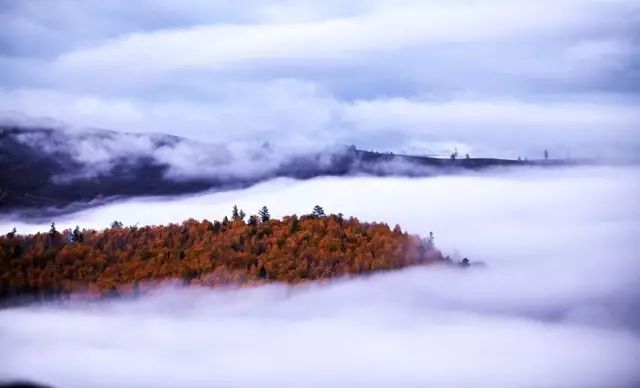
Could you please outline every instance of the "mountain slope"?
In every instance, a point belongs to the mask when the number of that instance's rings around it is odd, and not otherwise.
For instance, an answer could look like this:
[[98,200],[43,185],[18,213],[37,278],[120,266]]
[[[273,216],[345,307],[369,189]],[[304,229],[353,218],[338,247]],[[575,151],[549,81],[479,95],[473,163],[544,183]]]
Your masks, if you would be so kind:
[[261,181],[278,177],[305,179],[321,176],[341,176],[357,174],[409,176],[414,177],[451,173],[461,169],[483,169],[492,167],[567,164],[562,161],[529,162],[501,159],[445,159],[364,151],[351,146],[316,152],[274,150],[267,144],[240,151],[231,151],[229,147],[196,142],[175,136],[152,134],[131,134],[99,130],[72,132],[57,129],[12,127],[0,129],[0,213],[18,209],[26,215],[41,215],[47,212],[67,212],[117,197],[185,194],[211,189],[226,190],[245,187]]

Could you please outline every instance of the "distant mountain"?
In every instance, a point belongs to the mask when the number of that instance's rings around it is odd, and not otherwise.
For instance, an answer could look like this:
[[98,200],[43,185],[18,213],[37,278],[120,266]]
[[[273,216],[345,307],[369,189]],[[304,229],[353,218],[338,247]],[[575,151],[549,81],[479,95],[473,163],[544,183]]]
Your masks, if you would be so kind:
[[399,176],[420,177],[451,173],[461,169],[484,169],[494,167],[538,165],[565,165],[567,161],[524,161],[484,158],[437,158],[365,151],[352,146],[318,152],[286,152],[275,150],[266,144],[240,151],[233,151],[224,146],[202,143],[174,136],[158,134],[134,134],[100,130],[77,132],[47,128],[6,127],[0,129],[0,213],[19,210],[27,216],[61,212],[68,212],[116,198],[153,195],[157,196],[193,193],[209,189],[226,190],[246,187],[262,181],[278,177],[305,179],[321,176],[342,176],[364,174],[379,176]]

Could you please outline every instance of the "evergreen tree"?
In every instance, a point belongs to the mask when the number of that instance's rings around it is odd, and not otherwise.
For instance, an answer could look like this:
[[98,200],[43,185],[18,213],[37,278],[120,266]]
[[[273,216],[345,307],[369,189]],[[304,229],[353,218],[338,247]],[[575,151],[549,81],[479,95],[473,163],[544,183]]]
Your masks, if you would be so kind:
[[430,248],[434,246],[434,235],[432,231],[431,231],[427,240],[427,243]]
[[240,220],[244,220],[244,219],[246,215],[246,213],[242,210],[240,210],[239,213],[239,218]]
[[111,228],[114,229],[122,229],[123,227],[123,223],[119,221],[116,220],[111,223]]
[[256,226],[258,223],[258,216],[254,215],[251,215],[248,220],[248,224],[252,226]]
[[71,238],[72,242],[83,242],[83,234],[80,229],[79,226],[76,226],[72,233]]
[[14,227],[11,232],[7,233],[7,237],[10,238],[14,238],[17,233],[17,229]]
[[325,216],[324,210],[321,206],[317,205],[315,205],[313,209],[312,216],[315,218],[320,218]]
[[223,218],[222,225],[226,227],[229,223],[229,220],[227,216],[226,216]]
[[239,219],[239,213],[237,205],[234,205],[232,211],[232,220],[236,221],[235,220]]
[[267,207],[265,206],[263,206],[258,213],[259,216],[262,222],[266,222],[270,220],[270,215]]
[[53,222],[51,223],[51,227],[49,233],[49,234],[51,238],[54,238],[58,236],[58,232],[55,227],[55,222]]
[[300,229],[300,223],[298,217],[295,215],[293,215],[290,229],[290,234],[293,234]]

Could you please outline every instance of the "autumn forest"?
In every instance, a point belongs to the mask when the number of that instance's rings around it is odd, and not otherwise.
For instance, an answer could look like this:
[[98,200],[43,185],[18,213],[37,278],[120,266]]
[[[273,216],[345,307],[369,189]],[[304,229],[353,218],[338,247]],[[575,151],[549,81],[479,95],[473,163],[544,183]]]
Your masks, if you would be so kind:
[[403,232],[399,225],[391,229],[386,223],[366,223],[352,217],[346,218],[342,215],[325,215],[321,206],[316,206],[311,214],[286,216],[282,220],[271,219],[268,209],[264,206],[257,214],[248,217],[234,205],[230,218],[214,221],[190,219],[182,223],[163,226],[125,226],[116,221],[108,228],[101,231],[80,229],[58,231],[53,223],[49,232],[32,235],[20,235],[13,231],[0,238],[0,298],[32,297],[37,298],[78,294],[101,296],[138,293],[160,282],[174,282],[187,285],[212,287],[256,284],[273,281],[291,283],[354,275],[445,261],[433,243],[433,235],[425,238]]

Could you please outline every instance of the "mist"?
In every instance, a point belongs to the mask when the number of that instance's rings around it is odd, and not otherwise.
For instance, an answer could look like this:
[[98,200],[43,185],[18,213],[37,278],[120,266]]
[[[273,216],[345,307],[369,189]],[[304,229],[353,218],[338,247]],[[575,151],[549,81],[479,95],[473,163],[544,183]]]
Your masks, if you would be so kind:
[[[433,231],[436,246],[455,261],[485,262],[486,266],[419,267],[295,286],[277,284],[241,289],[176,288],[170,280],[144,295],[88,302],[80,298],[0,309],[0,383],[24,379],[59,387],[359,386],[512,387],[640,387],[640,238],[639,88],[640,84],[640,3],[636,0],[401,0],[313,1],[305,0],[197,1],[155,0],[95,2],[23,0],[0,5],[0,232],[34,233],[76,228],[103,230],[117,220],[126,226],[177,223],[190,219],[222,220],[235,204],[250,216],[266,205],[272,217],[310,213],[315,205],[367,222],[383,222],[426,237]],[[390,158],[365,151],[448,158],[452,153],[469,156],[467,161],[410,163],[411,157]]]
[[25,0],[0,8],[0,21],[6,27],[0,39],[0,120],[13,119],[23,125],[30,122],[60,122],[76,128],[98,128],[137,133],[166,133],[213,144],[265,141],[297,147],[340,144],[392,151],[449,155],[455,147],[468,150],[473,155],[508,157],[539,155],[546,148],[554,155],[636,157],[638,147],[638,70],[640,5],[635,0],[512,0],[459,0],[345,1],[267,0],[233,3],[194,2],[187,7],[177,0],[77,4],[69,0],[43,4],[37,0]]
[[[245,190],[161,199],[147,198],[120,202],[55,219],[59,229],[76,226],[102,229],[116,219],[128,224],[160,224],[192,218],[221,219],[236,204],[250,214],[267,204],[273,216],[309,213],[314,204],[367,221],[398,223],[407,231],[424,235],[433,230],[438,248],[458,259],[464,257],[488,264],[480,269],[413,268],[365,277],[292,287],[275,285],[239,290],[162,288],[136,299],[116,299],[97,303],[77,302],[22,307],[0,310],[0,379],[25,378],[58,386],[245,386],[249,384],[272,386],[388,385],[415,386],[471,386],[632,387],[640,383],[636,360],[640,355],[640,288],[637,281],[640,226],[640,168],[620,166],[509,170],[431,178],[321,178],[305,181],[278,179]],[[8,230],[15,225],[22,233],[48,230],[48,224],[29,224],[3,218],[0,227]]]

